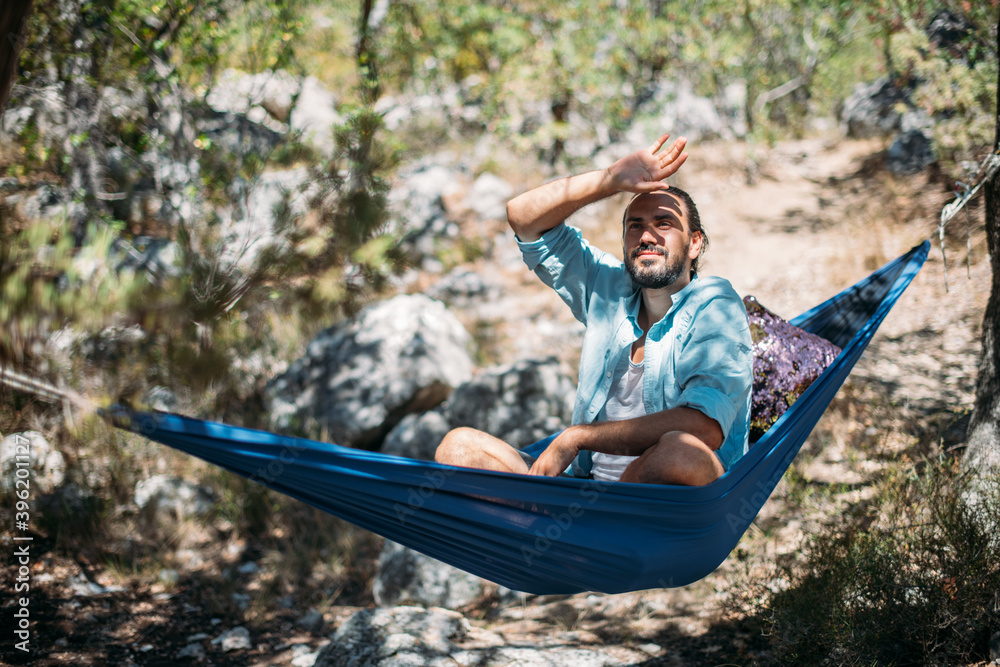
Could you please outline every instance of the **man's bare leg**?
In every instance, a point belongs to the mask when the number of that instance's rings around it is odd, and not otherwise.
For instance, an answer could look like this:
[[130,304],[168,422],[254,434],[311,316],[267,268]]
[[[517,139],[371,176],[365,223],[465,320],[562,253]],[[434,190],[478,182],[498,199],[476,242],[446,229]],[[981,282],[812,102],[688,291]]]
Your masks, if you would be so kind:
[[629,465],[623,473],[620,481],[624,482],[696,486],[708,484],[719,478],[725,471],[717,455],[704,443],[693,435],[679,431],[665,433],[657,443]]
[[451,430],[442,441],[435,453],[435,461],[443,464],[523,474],[527,474],[530,470],[518,451],[505,442],[484,432],[471,428],[464,427]]

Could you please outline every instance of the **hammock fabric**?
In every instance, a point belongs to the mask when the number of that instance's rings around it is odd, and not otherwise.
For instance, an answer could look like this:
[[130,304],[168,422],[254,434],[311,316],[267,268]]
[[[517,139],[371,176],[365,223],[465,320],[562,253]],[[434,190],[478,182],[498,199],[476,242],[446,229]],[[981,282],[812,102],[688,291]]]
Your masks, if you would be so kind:
[[[887,314],[927,258],[928,241],[791,322],[842,347],[842,353],[736,465],[714,483],[701,487],[606,483],[565,477],[545,478],[452,467],[157,412],[134,412],[116,406],[107,411],[114,423],[249,478],[411,548],[512,589],[539,594],[566,594],[590,590],[610,593],[686,585],[708,575],[722,563],[750,525]],[[556,436],[551,436],[525,449],[538,454]]]

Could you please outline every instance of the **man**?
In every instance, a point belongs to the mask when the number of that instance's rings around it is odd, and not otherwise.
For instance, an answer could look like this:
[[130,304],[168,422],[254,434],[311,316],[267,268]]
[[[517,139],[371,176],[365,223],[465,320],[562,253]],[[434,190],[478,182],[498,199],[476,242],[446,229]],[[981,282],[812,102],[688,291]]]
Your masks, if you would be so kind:
[[[697,261],[708,242],[693,202],[687,194],[662,182],[684,163],[686,139],[680,138],[658,156],[669,135],[663,135],[647,149],[634,152],[602,170],[557,180],[522,194],[509,202],[506,211],[527,265],[567,303],[576,317],[586,325],[573,425],[558,435],[536,461],[493,436],[470,428],[453,429],[440,444],[435,460],[446,464],[536,475],[572,474],[607,481],[692,485],[705,485],[717,479],[746,452],[752,378],[751,342],[745,308],[728,281],[715,277],[698,278]],[[586,205],[620,192],[636,193],[623,215],[623,262],[589,245],[577,230],[564,224],[565,218]]]

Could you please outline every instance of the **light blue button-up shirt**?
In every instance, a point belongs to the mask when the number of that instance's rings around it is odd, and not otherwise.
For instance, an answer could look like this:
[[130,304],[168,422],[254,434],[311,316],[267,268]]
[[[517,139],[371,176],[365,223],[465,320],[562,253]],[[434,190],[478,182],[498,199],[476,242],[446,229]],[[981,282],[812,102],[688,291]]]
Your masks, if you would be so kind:
[[[643,400],[647,414],[681,406],[698,410],[719,423],[725,440],[717,453],[727,471],[747,451],[752,375],[752,346],[745,306],[729,282],[719,277],[696,278],[672,296],[672,306],[663,318],[649,328],[644,347]],[[580,365],[578,390],[573,416],[573,424],[595,422],[606,402],[613,378],[626,368],[632,343],[643,335],[637,320],[642,294],[619,259],[590,245],[576,228],[561,224],[533,242],[518,242],[525,263],[568,304],[576,318],[586,326]],[[574,474],[588,474],[593,452],[582,452],[573,465]]]

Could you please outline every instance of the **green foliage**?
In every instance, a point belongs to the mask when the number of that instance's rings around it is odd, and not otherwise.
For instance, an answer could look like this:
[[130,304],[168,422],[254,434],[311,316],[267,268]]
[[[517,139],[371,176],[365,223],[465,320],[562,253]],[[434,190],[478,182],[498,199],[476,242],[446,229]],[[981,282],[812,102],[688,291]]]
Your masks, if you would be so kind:
[[[67,85],[91,87],[96,94],[109,88],[146,95],[154,109],[165,92],[183,90],[194,97],[206,94],[218,72],[230,66],[252,73],[267,68],[295,68],[293,44],[304,29],[302,0],[254,0],[247,2],[220,0],[197,2],[186,0],[125,0],[121,2],[58,0],[36,4],[30,18],[27,40],[21,54],[21,88],[14,87],[11,106],[40,89],[64,90]],[[150,130],[149,118],[119,119],[102,118],[103,124],[93,123],[90,136],[80,133],[71,136],[68,146],[42,131],[34,121],[19,139],[30,170],[44,168],[63,175],[67,173],[66,149],[83,149],[92,140],[109,146],[116,145],[137,155],[165,142],[165,138]],[[46,122],[63,126],[75,110],[67,107]]]
[[914,105],[927,112],[934,120],[934,137],[939,156],[946,163],[975,156],[989,149],[994,139],[997,68],[996,52],[983,43],[977,31],[973,31],[967,38],[951,49],[937,47],[931,44],[924,30],[906,28],[895,37],[892,49],[893,59],[900,69],[903,80],[914,83]]
[[[921,69],[930,83],[918,103],[946,113],[953,126],[942,131],[956,145],[979,140],[980,130],[958,133],[956,128],[990,118],[991,103],[984,91],[995,81],[996,55],[993,36],[998,3],[944,2],[943,6],[969,22],[973,29],[966,41],[968,57],[977,64],[970,80],[953,54],[922,50],[916,69],[907,44],[921,35],[940,4],[919,0],[856,3],[744,0],[738,3],[710,0],[694,3],[642,0],[564,4],[540,1],[514,4],[497,0],[472,5],[461,0],[393,3],[384,31],[385,77],[395,89],[418,87],[433,92],[458,82],[465,99],[482,104],[485,128],[524,151],[537,151],[551,161],[563,159],[563,146],[570,137],[592,135],[605,125],[615,138],[640,114],[657,113],[649,107],[650,91],[663,80],[687,80],[705,95],[720,95],[729,85],[742,82],[746,89],[745,111],[753,134],[765,138],[804,132],[813,114],[831,116],[856,84],[905,70]],[[538,110],[552,111],[547,120],[537,123]]]
[[113,269],[111,246],[116,234],[114,228],[107,224],[93,224],[88,227],[81,247],[77,248],[66,219],[50,219],[17,231],[12,230],[9,216],[0,211],[0,266],[0,363],[22,364],[38,358],[45,343],[54,331],[71,322],[83,327],[90,327],[102,322],[112,314],[127,309],[140,292],[143,282],[130,275],[117,275]]
[[741,592],[746,609],[754,614],[772,640],[772,656],[777,663],[817,664],[828,658],[839,664],[953,664],[987,659],[987,643],[1000,618],[997,592],[1000,588],[1000,554],[996,542],[1000,524],[1000,480],[995,479],[974,491],[953,462],[940,461],[919,472],[901,473],[885,482],[862,516],[854,517],[846,526],[814,538],[803,555],[803,563],[778,566],[775,575],[791,583],[787,588],[769,589],[767,582],[757,581]]
[[[563,4],[540,1],[512,4],[498,0],[472,4],[459,0],[438,0],[430,3],[394,2],[384,32],[385,76],[396,89],[416,85],[434,91],[458,82],[467,98],[482,104],[487,131],[497,134],[523,150],[538,150],[551,161],[562,159],[564,143],[575,135],[593,135],[606,125],[614,137],[628,129],[637,114],[657,112],[647,106],[653,90],[662,80],[688,80],[703,94],[718,95],[730,84],[745,81],[747,93],[746,111],[750,119],[796,130],[815,108],[831,114],[838,96],[841,100],[859,80],[859,73],[875,75],[871,29],[849,3],[764,2],[752,0],[736,3],[712,0],[696,3],[640,0]],[[537,124],[532,109],[550,110],[549,120]],[[817,106],[814,102],[814,87],[824,95]]]
[[310,312],[317,313],[341,307],[351,312],[367,292],[384,288],[390,275],[402,265],[403,257],[392,238],[386,235],[388,182],[385,177],[400,162],[401,146],[382,139],[382,117],[367,105],[350,109],[344,123],[335,130],[335,151],[330,160],[314,173],[313,184],[319,189],[309,204],[316,217],[312,222],[318,229],[305,227],[306,220],[289,234],[295,250],[288,259],[308,267],[307,278],[295,289],[299,299]]
[[[336,146],[332,156],[319,156],[291,140],[270,151],[246,142],[227,147],[187,131],[203,108],[200,100],[226,66],[254,73],[271,67],[303,72],[294,47],[310,23],[303,0],[210,0],[201,4],[182,0],[127,0],[116,3],[63,0],[38,6],[22,60],[22,94],[30,94],[32,84],[75,87],[95,99],[112,86],[150,103],[149,118],[102,112],[89,119],[74,118],[74,129],[63,143],[50,131],[70,109],[55,109],[53,117],[32,118],[17,139],[17,156],[7,172],[33,178],[47,171],[70,181],[83,156],[98,162],[115,146],[148,181],[154,182],[163,201],[182,199],[194,206],[175,210],[174,219],[154,219],[135,229],[113,219],[90,181],[79,182],[74,196],[94,225],[81,235],[78,224],[24,221],[22,231],[1,230],[0,281],[4,334],[0,359],[19,363],[42,353],[42,345],[56,329],[67,328],[77,336],[77,351],[89,349],[112,320],[120,327],[139,324],[145,334],[139,342],[116,342],[116,354],[98,360],[82,353],[74,361],[84,373],[91,362],[101,364],[108,391],[135,399],[147,385],[160,384],[192,396],[211,388],[216,408],[243,403],[261,387],[264,359],[300,343],[298,335],[287,336],[289,322],[305,333],[352,309],[385,286],[401,260],[393,239],[386,236],[388,177],[399,160],[401,146],[385,139],[381,119],[362,83],[376,72],[373,60],[355,62],[354,94],[344,90],[343,124],[333,129]],[[268,171],[303,164],[311,168],[308,211],[294,209],[290,191],[278,207],[273,235],[250,257],[225,243],[223,219],[242,220],[247,199]],[[150,234],[176,242],[174,265],[148,275],[112,270],[124,257],[109,250],[115,241],[128,251],[135,234]],[[148,164],[159,162],[198,164],[200,180],[163,185]],[[352,13],[341,6],[333,14],[344,18]],[[273,341],[276,330],[283,332],[283,343]],[[250,378],[256,363],[258,379]]]

